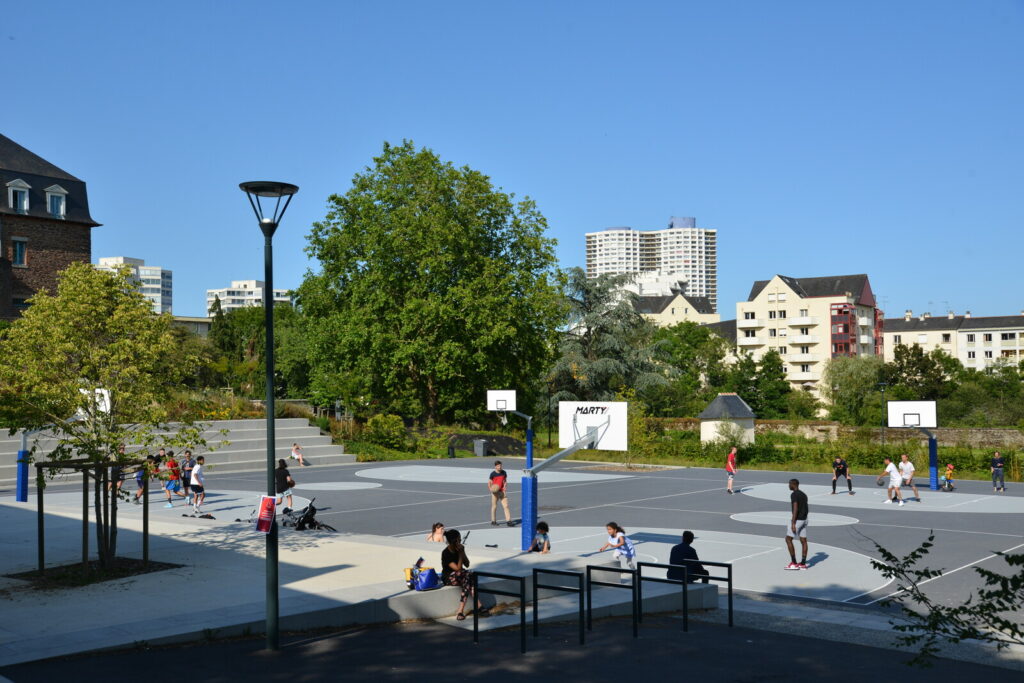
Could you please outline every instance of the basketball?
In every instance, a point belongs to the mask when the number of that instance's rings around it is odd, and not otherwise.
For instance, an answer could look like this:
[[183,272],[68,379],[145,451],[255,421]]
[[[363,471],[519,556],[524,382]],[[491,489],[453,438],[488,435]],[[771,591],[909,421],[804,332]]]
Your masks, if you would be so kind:
[[876,485],[880,487],[884,486],[885,485],[885,481],[884,477],[878,477],[876,481]]

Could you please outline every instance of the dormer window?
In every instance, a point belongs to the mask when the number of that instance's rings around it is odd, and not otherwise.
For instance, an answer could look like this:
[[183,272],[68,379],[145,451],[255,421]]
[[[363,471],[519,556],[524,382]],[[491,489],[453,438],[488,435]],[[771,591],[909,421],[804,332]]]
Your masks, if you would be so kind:
[[67,191],[59,185],[53,185],[45,189],[46,194],[48,211],[51,217],[64,220],[66,211],[66,199]]
[[32,187],[20,178],[7,183],[8,193],[8,206],[17,213],[22,214],[27,214],[29,207],[29,191]]

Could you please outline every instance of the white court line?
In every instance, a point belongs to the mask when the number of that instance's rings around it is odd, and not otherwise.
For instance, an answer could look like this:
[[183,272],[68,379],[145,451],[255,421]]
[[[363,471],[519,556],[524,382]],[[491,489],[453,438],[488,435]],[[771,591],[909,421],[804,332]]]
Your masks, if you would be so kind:
[[974,535],[985,535],[1004,536],[1012,538],[1022,538],[1021,534],[1011,534],[970,530],[960,530],[928,527],[875,523],[859,522],[860,525],[881,527],[888,528],[899,528],[921,530],[937,531],[957,533],[964,533]]
[[758,556],[767,554],[773,552],[777,552],[782,550],[782,547],[771,548],[771,549],[741,557],[728,560],[728,562],[733,563],[737,562],[741,560],[748,559]]
[[735,514],[732,512],[723,512],[700,510],[687,509],[669,508],[646,506],[629,506],[634,509],[661,511],[667,511],[693,513],[698,514],[721,515],[728,515]]
[[989,499],[989,496],[984,496],[978,498],[972,499],[951,505],[945,506],[940,509],[950,509],[956,507]]
[[[920,586],[930,582],[950,575],[977,564],[999,556],[996,554],[991,554],[980,559],[957,568],[948,572],[944,572],[941,576],[934,577],[918,583],[917,585]],[[902,589],[882,597],[865,604],[870,605],[906,591]],[[1019,548],[1024,547],[1023,543],[1000,552],[1005,553],[1009,553]]]

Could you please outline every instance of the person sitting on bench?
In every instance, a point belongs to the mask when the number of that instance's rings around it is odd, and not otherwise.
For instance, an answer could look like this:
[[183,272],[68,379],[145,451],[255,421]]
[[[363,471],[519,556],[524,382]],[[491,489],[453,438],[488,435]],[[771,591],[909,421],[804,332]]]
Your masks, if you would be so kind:
[[[700,562],[696,551],[692,546],[695,537],[693,533],[687,530],[682,533],[682,543],[672,547],[670,555],[669,563],[673,565],[686,565],[689,583],[695,583],[700,577],[703,583],[709,583],[709,573]],[[672,568],[667,571],[667,578],[681,581],[685,578],[683,569]]]

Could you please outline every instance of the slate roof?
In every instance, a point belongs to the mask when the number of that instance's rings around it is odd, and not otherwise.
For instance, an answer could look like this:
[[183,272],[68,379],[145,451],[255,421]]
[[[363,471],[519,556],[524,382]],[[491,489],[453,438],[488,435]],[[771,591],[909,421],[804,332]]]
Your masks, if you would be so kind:
[[735,346],[737,339],[737,334],[736,319],[722,321],[715,323],[708,323],[704,326],[709,328],[714,332]]
[[[859,297],[864,290],[867,280],[867,274],[848,275],[806,278],[796,278],[779,275],[778,277],[786,283],[796,293],[803,298],[812,297],[841,296],[849,292]],[[755,281],[748,297],[748,301],[754,300],[771,280]]]
[[90,216],[85,183],[0,133],[0,214],[20,215],[8,205],[7,184],[16,179],[21,179],[31,187],[29,191],[29,210],[25,215],[42,218],[51,218],[46,199],[46,189],[56,184],[68,192],[65,199],[65,221],[85,224],[91,226],[99,226]]
[[[669,295],[639,296],[634,299],[634,309],[641,314],[659,314],[663,312],[675,301],[677,294]],[[715,312],[708,297],[693,297],[681,294],[683,298],[696,313],[705,314],[711,314]]]
[[1024,327],[1024,316],[1020,315],[1014,316],[1002,316],[980,317],[965,318],[960,329],[978,329],[1001,328],[1017,328]]
[[945,316],[931,317],[922,320],[918,317],[914,317],[907,321],[904,317],[883,320],[883,329],[886,333],[895,332],[936,331],[955,330],[960,328],[965,319],[964,316],[956,316],[951,319]]
[[752,418],[756,417],[746,402],[735,393],[720,393],[697,417],[701,419],[731,419]]

